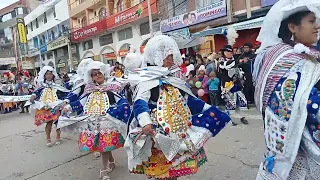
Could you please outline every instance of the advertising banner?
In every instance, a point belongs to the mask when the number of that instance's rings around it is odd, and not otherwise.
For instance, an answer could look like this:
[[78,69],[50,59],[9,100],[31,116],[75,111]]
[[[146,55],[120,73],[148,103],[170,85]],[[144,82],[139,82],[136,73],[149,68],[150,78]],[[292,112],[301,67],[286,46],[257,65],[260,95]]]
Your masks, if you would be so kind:
[[74,42],[78,42],[88,38],[94,35],[101,33],[107,29],[107,27],[105,23],[105,20],[101,20],[103,21],[99,21],[95,23],[94,23],[82,28],[71,33],[71,41]]
[[63,47],[67,45],[68,45],[69,41],[69,40],[66,36],[62,36],[57,39],[51,42],[47,45],[47,51],[51,51],[52,50]]
[[274,5],[278,0],[261,0],[261,7],[265,7]]
[[21,44],[25,44],[27,43],[26,32],[26,28],[24,23],[24,19],[22,18],[17,18],[17,26],[19,37],[19,39]]
[[[147,17],[148,15],[148,6],[147,1],[145,1],[135,6],[123,11],[119,13],[117,13],[107,18],[107,25],[108,29],[114,28],[119,26],[133,22],[140,18]],[[150,0],[151,10],[152,14],[158,13],[157,12],[157,1],[155,0]]]
[[220,2],[217,2],[210,5],[182,15],[173,17],[160,22],[160,28],[162,32],[166,32],[186,27],[204,22],[222,17],[226,16],[227,15],[227,11],[226,4],[225,0],[221,0]]

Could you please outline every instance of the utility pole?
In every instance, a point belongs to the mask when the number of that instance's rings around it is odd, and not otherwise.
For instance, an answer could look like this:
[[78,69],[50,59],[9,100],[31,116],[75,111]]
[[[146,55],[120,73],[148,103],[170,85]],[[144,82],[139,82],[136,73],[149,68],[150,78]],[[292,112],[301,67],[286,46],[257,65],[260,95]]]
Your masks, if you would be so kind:
[[246,0],[246,7],[247,15],[247,19],[250,19],[252,17],[251,6],[251,0]]
[[227,0],[227,15],[228,23],[231,23],[232,21],[232,7],[231,0]]
[[72,72],[73,70],[73,64],[72,59],[73,61],[72,53],[71,42],[69,37],[68,39],[68,46],[67,44],[68,51],[69,65],[69,71]]
[[147,0],[148,5],[148,9],[149,21],[150,35],[151,39],[153,36],[153,28],[152,17],[152,13],[150,0]]

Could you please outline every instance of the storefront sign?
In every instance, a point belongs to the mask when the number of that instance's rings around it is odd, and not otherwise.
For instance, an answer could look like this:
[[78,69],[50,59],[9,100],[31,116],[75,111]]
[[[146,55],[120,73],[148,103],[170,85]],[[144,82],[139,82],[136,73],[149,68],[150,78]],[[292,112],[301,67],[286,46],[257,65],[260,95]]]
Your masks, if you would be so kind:
[[128,54],[129,50],[119,50],[118,53],[119,58],[120,57],[124,57]]
[[4,65],[15,64],[16,62],[14,57],[9,57],[7,58],[0,58],[0,65]]
[[274,5],[278,0],[261,0],[261,7],[265,7]]
[[166,32],[186,27],[197,24],[214,19],[216,19],[227,15],[227,11],[226,4],[225,0],[221,0],[221,1],[210,5],[200,9],[178,16],[160,22],[160,28],[162,32]]
[[17,25],[19,37],[19,40],[21,44],[25,44],[27,43],[26,32],[26,28],[24,23],[24,19],[22,18],[17,18]]
[[107,59],[116,59],[117,58],[115,53],[114,52],[112,53],[108,53],[104,54],[104,57]]
[[[108,17],[106,21],[108,29],[113,28],[126,24],[133,22],[140,18],[147,17],[148,15],[148,6],[147,1],[145,1],[133,7],[129,8],[126,10]],[[155,0],[150,0],[152,14],[156,14],[157,12],[157,1]]]
[[39,50],[37,49],[30,49],[27,54],[29,56],[27,57],[32,57],[38,55],[39,54]]
[[74,42],[78,42],[88,38],[94,35],[96,35],[106,30],[107,28],[105,21],[99,21],[97,22],[92,24],[75,31],[71,33],[71,41]]
[[35,67],[34,68],[34,63],[32,61],[26,60],[27,61],[22,61],[22,68],[25,69],[34,69]]
[[49,43],[47,47],[47,51],[49,51],[59,48],[63,47],[67,45],[68,45],[69,41],[69,39],[65,36],[61,36],[63,37],[60,37],[57,39]]

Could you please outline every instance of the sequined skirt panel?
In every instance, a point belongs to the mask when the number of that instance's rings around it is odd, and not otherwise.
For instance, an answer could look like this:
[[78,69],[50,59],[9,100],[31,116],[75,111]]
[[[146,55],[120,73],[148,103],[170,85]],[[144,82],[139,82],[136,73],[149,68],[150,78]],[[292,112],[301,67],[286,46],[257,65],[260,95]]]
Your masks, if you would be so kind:
[[152,154],[148,162],[144,162],[140,165],[139,165],[130,173],[137,174],[145,174],[148,178],[152,178],[161,179],[178,177],[190,175],[194,174],[198,172],[198,168],[207,162],[207,157],[203,148],[200,149],[196,154],[191,156],[184,161],[179,164],[173,167],[173,163],[177,160],[183,156],[188,156],[189,154],[187,153],[181,156],[182,155],[176,155],[176,156],[172,161],[168,161],[164,155],[161,151],[155,148],[152,148]]
[[40,110],[36,110],[35,115],[35,122],[34,124],[38,126],[39,126],[44,123],[51,121],[52,121],[56,122],[58,119],[60,115],[60,111],[58,111],[53,109],[45,110],[46,109],[42,109]]
[[104,132],[94,133],[93,133],[89,131],[85,132],[81,132],[79,136],[79,143],[78,141],[80,151],[85,152],[96,152],[94,151],[103,152],[108,152],[123,147],[125,141],[123,137],[119,132],[115,131]]

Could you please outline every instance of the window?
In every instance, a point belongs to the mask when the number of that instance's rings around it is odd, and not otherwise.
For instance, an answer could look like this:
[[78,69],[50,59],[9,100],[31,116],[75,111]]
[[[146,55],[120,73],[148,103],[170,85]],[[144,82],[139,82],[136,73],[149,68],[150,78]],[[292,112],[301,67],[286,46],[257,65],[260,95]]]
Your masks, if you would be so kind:
[[47,22],[47,16],[45,11],[44,13],[44,24],[48,23]]
[[95,10],[94,12],[94,16],[96,17],[97,16],[97,12]]
[[202,8],[210,5],[221,1],[222,0],[197,0],[196,3],[196,9]]
[[55,35],[53,30],[52,29],[51,34],[52,40],[54,40],[55,39]]
[[16,11],[11,11],[12,18],[15,18],[17,14]]
[[28,8],[24,7],[23,8],[23,14],[29,14]]
[[53,15],[55,19],[56,17],[56,15],[55,8],[53,8]]
[[24,14],[24,9],[21,7],[20,7],[16,9],[17,13],[17,14],[22,15]]
[[81,21],[81,26],[83,27],[87,26],[87,21],[86,17],[83,17]]
[[38,48],[39,46],[38,42],[38,38],[33,38],[33,43],[35,48]]
[[47,59],[53,59],[53,54],[50,50],[48,53],[47,51]]
[[125,5],[124,0],[119,0],[117,6],[117,12],[120,12],[124,10],[125,9]]
[[132,32],[132,28],[130,27],[119,31],[118,33],[119,41],[120,41],[132,38],[133,36]]
[[150,33],[149,22],[144,23],[140,24],[140,35],[145,35]]
[[42,35],[42,41],[44,45],[46,42],[46,40],[45,35]]
[[12,15],[13,14],[9,13],[2,16],[2,22],[5,22],[11,19],[12,19]]
[[105,34],[107,35],[103,35],[99,37],[99,40],[100,46],[109,45],[107,44],[112,44],[113,42],[113,38],[112,34]]
[[93,48],[93,44],[92,40],[87,40],[89,41],[84,41],[82,45],[83,45],[83,50],[88,50]]
[[33,23],[31,21],[30,26],[31,31],[33,31]]
[[188,1],[184,0],[171,0],[169,1],[168,2],[168,7],[169,17],[172,17],[181,15],[187,13]]
[[105,18],[106,16],[106,8],[101,8],[99,11],[99,20],[101,20]]
[[36,28],[38,28],[39,27],[38,20],[36,17]]
[[26,25],[25,24],[26,34],[28,34],[28,26]]

